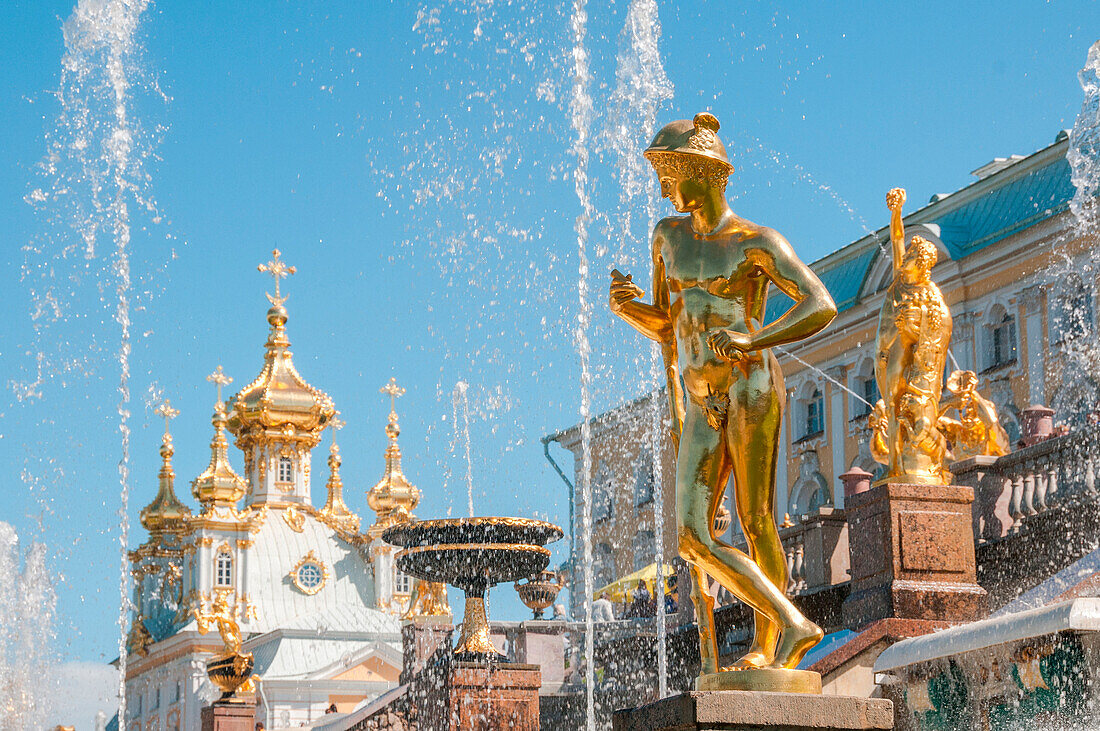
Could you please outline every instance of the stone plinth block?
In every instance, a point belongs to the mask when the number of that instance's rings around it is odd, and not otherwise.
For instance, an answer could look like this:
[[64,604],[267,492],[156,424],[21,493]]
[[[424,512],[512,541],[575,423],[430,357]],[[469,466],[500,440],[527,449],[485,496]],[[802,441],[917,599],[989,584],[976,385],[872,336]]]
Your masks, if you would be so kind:
[[987,593],[977,584],[972,518],[973,489],[969,487],[884,483],[849,498],[846,508],[849,524],[849,542],[852,583],[851,593],[843,606],[844,624],[856,627],[889,617],[938,621],[967,621],[982,618],[987,612]]
[[450,669],[450,704],[451,728],[457,731],[509,729],[513,731],[539,731],[539,690],[541,686],[541,672],[537,665],[510,663],[494,663],[488,664],[457,662]]
[[662,699],[638,708],[616,711],[613,717],[613,731],[729,731],[878,730],[893,729],[893,704],[886,699],[754,691],[693,691]]
[[254,731],[255,719],[255,699],[248,699],[240,700],[236,699],[232,701],[215,701],[212,705],[202,708],[201,715],[201,731]]
[[439,654],[451,652],[454,627],[450,617],[417,617],[402,622],[403,669],[400,678],[401,684],[408,683],[414,677]]

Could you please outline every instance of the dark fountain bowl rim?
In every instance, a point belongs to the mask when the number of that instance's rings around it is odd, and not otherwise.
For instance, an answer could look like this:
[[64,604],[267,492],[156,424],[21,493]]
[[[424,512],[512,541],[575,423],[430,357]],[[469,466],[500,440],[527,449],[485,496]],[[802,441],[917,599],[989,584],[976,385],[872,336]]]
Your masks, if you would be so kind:
[[565,534],[561,528],[550,522],[527,518],[482,516],[470,518],[453,518],[431,519],[391,527],[382,534],[383,539],[391,544],[406,548],[444,543],[483,543],[528,544],[542,546],[560,539]]

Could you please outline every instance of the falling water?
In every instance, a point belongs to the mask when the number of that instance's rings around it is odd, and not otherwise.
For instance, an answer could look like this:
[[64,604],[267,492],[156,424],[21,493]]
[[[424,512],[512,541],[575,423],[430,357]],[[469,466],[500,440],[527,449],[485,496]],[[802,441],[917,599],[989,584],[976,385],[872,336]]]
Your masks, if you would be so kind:
[[1080,233],[1094,232],[1097,227],[1097,196],[1100,192],[1100,40],[1089,49],[1086,63],[1078,75],[1084,94],[1084,99],[1081,110],[1070,133],[1067,159],[1072,169],[1071,180],[1075,188],[1075,194],[1070,202],[1070,209],[1076,221]]
[[[121,455],[118,463],[120,568],[118,630],[120,718],[125,718],[126,628],[130,607],[128,547],[129,539],[128,499],[129,495],[130,388],[131,206],[155,213],[155,206],[145,192],[148,177],[142,166],[152,147],[131,116],[133,86],[141,81],[141,48],[135,37],[149,0],[80,0],[63,26],[65,47],[58,97],[61,107],[56,130],[49,138],[49,151],[40,169],[47,180],[47,190],[36,189],[27,198],[36,205],[52,199],[62,206],[69,226],[78,232],[85,260],[98,257],[97,242],[101,233],[113,238],[113,249],[107,257],[110,286],[103,288],[114,293],[113,318],[118,327],[117,361],[119,370],[117,412]],[[58,253],[66,257],[74,247],[65,244]]]
[[0,631],[0,729],[14,731],[31,728],[43,728],[54,692],[44,680],[41,673],[55,663],[50,650],[54,634],[54,616],[56,604],[53,579],[46,567],[46,547],[38,542],[27,547],[21,571],[17,533],[11,525],[0,521],[0,628],[17,631]]
[[[627,10],[622,33],[621,49],[616,58],[616,83],[610,106],[610,146],[615,155],[615,167],[619,174],[622,242],[642,252],[649,251],[647,237],[654,227],[657,213],[652,171],[639,153],[640,146],[646,145],[654,133],[659,104],[673,98],[673,87],[664,70],[659,51],[661,31],[656,0],[632,0]],[[656,566],[655,593],[657,634],[657,669],[659,698],[667,696],[667,632],[663,598],[665,591],[664,562],[664,502],[662,458],[665,424],[662,414],[662,401],[658,394],[652,399],[648,435],[653,480],[654,558]],[[663,383],[665,371],[660,347],[653,343],[650,360],[652,382],[657,389]],[[640,198],[643,202],[646,226],[642,237],[635,236],[631,215],[633,204]]]
[[592,100],[590,94],[591,75],[588,64],[588,54],[585,46],[587,26],[586,0],[574,0],[571,22],[574,37],[573,56],[573,88],[570,104],[571,121],[574,132],[572,151],[575,155],[574,186],[581,208],[575,223],[578,249],[578,291],[579,309],[575,331],[575,342],[581,364],[580,399],[582,465],[580,482],[584,576],[586,722],[589,731],[595,730],[595,715],[594,626],[592,610],[593,574],[592,562],[591,445],[591,398],[590,345],[587,332],[591,316],[589,293],[588,228],[594,212],[588,188],[589,133],[592,115]]
[[471,447],[469,424],[469,409],[468,392],[469,384],[462,379],[456,383],[452,395],[452,405],[454,436],[454,441],[462,445],[465,464],[465,478],[467,493],[469,518],[474,516]]

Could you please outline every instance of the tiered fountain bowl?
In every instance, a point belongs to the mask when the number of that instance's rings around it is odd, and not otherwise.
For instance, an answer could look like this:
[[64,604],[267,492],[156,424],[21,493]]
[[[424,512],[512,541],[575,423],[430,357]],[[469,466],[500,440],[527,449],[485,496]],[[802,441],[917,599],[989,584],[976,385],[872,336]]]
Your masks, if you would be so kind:
[[427,520],[393,527],[383,533],[384,540],[403,549],[396,556],[397,567],[408,575],[429,581],[445,582],[462,590],[466,598],[461,634],[455,652],[456,660],[476,662],[499,662],[507,660],[491,643],[484,601],[486,591],[495,584],[516,581],[538,575],[549,563],[550,551],[544,546],[563,537],[562,529],[551,523],[532,519],[499,517],[476,517],[472,518]]

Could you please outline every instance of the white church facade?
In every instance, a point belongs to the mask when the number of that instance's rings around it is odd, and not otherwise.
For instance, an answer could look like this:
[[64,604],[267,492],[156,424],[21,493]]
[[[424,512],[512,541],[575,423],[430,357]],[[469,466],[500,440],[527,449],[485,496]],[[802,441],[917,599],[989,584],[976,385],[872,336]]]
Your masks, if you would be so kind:
[[[410,519],[421,493],[403,476],[393,398],[404,392],[392,381],[383,391],[392,395],[384,476],[367,494],[377,520],[361,533],[359,517],[344,505],[335,430],[342,426],[331,398],[302,379],[293,364],[279,279],[293,272],[275,253],[274,259],[260,269],[274,275],[277,288],[267,317],[270,327],[261,374],[225,403],[220,389],[231,381],[219,369],[207,379],[218,385],[209,467],[192,482],[193,510],[177,499],[168,420],[177,413],[166,403],[157,410],[166,420],[157,496],[140,514],[150,538],[131,552],[134,605],[127,655],[125,719],[116,727],[131,731],[199,730],[201,709],[220,694],[206,676],[206,661],[223,648],[217,632],[201,634],[195,618],[221,597],[231,605],[242,634],[242,652],[253,653],[258,718],[268,729],[300,726],[319,719],[330,706],[346,712],[396,686],[401,669],[400,617],[410,601],[410,581],[394,569],[391,548],[379,537],[386,527]],[[312,487],[313,454],[326,430],[333,430],[323,505],[316,507]],[[244,464],[240,475],[230,464],[229,441],[232,437]]]

